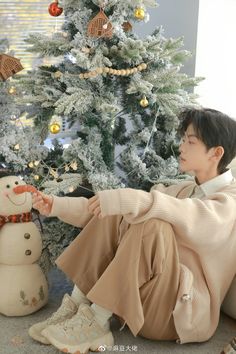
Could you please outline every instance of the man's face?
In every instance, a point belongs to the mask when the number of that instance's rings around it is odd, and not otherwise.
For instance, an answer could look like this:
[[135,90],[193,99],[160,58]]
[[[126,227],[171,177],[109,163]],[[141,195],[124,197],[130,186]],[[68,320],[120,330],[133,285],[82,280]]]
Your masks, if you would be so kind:
[[211,164],[210,157],[212,154],[212,149],[207,150],[205,145],[197,136],[191,123],[187,129],[182,139],[179,149],[180,153],[179,162],[179,167],[182,172],[188,172],[193,171],[195,175],[208,170]]

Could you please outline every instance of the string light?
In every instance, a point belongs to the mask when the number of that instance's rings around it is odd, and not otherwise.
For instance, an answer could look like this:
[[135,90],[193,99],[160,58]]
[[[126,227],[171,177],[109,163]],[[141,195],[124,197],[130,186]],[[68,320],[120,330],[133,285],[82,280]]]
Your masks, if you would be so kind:
[[[71,169],[75,172],[78,168],[78,163],[75,161],[73,161],[68,164],[69,163],[64,163],[62,164],[56,168],[50,166],[45,163],[45,161],[41,160],[37,160],[35,161],[31,161],[27,164],[32,170],[33,168],[32,174],[34,179],[37,180],[42,179],[42,185],[51,175],[56,181],[60,176],[60,175],[64,173],[64,171],[67,172]],[[35,174],[36,170],[38,173],[41,169],[45,172],[45,176],[41,175]]]

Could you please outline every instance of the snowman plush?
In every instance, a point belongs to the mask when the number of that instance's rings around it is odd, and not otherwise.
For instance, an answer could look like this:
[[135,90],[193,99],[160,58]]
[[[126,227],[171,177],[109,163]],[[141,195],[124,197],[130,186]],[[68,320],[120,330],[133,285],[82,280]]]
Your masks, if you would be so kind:
[[31,195],[27,190],[25,182],[18,177],[12,176],[0,177],[0,282],[1,286],[0,303],[0,313],[9,316],[22,316],[30,314],[36,311],[46,304],[48,299],[48,287],[46,279],[42,271],[37,262],[41,255],[42,249],[42,240],[38,229],[31,219],[32,200]]

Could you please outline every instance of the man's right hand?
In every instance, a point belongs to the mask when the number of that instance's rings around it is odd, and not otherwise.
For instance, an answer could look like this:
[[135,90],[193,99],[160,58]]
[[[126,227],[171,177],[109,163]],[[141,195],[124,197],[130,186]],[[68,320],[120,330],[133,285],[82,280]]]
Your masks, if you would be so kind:
[[32,198],[32,204],[33,208],[39,211],[40,213],[41,214],[46,216],[50,215],[52,209],[53,201],[53,196],[47,195],[40,192],[36,193],[33,193]]

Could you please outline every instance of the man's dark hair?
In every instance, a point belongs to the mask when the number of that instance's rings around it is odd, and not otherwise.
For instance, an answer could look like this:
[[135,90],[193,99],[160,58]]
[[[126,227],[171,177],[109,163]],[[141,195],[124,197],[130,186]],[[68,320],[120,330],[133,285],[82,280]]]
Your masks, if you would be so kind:
[[219,111],[213,109],[207,108],[202,108],[200,109],[186,109],[181,112],[179,117],[180,121],[179,130],[180,135],[183,136],[185,133],[189,125],[192,124],[196,135],[206,146],[208,150],[213,147],[222,146],[224,149],[224,153],[218,165],[218,172],[223,173],[228,165],[236,155],[236,120],[234,120],[227,115]]

